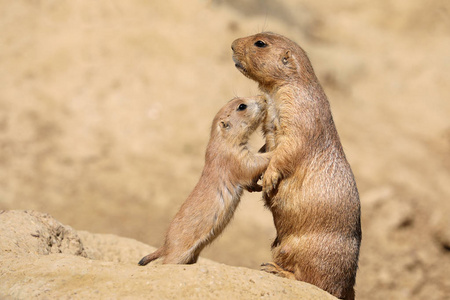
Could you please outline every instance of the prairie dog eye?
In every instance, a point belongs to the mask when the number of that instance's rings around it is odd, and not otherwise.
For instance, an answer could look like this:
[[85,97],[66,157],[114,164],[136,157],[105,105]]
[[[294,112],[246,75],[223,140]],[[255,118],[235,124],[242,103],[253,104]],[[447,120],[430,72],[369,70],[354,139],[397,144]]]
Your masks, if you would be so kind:
[[256,41],[254,44],[256,47],[263,48],[267,46],[268,45],[264,42],[260,40]]
[[242,111],[246,109],[247,107],[247,105],[245,104],[240,104],[238,108],[237,109],[238,111]]

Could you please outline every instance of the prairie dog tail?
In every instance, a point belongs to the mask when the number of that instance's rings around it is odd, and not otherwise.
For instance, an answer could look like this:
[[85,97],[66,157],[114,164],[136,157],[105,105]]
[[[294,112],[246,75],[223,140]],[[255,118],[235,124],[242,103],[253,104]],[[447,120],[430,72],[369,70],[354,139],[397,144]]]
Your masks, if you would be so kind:
[[144,266],[151,262],[152,261],[157,259],[162,256],[163,256],[163,248],[159,248],[159,249],[152,253],[144,257],[140,260],[138,264],[142,266]]

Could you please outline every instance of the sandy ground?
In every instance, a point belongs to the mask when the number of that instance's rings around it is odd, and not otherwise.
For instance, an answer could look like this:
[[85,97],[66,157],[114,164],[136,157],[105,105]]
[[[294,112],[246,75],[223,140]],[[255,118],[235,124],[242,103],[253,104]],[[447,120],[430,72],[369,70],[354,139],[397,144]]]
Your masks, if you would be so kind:
[[[258,94],[257,86],[237,71],[232,63],[230,46],[233,39],[264,30],[270,30],[290,37],[306,50],[329,97],[338,131],[357,180],[362,204],[363,240],[357,284],[357,297],[363,299],[449,299],[450,293],[450,109],[448,78],[450,67],[450,2],[440,0],[424,1],[301,1],[285,0],[269,1],[123,1],[38,1],[0,1],[0,209],[31,209],[49,213],[62,222],[78,230],[121,235],[156,246],[161,245],[168,224],[199,178],[212,119],[219,108],[232,97]],[[275,235],[271,214],[264,209],[259,194],[245,194],[232,222],[221,238],[202,253],[206,257],[228,265],[258,269],[260,263],[270,260],[270,245]],[[255,148],[260,147],[260,139],[255,138]]]
[[69,226],[64,225],[49,215],[33,211],[0,211],[0,247],[1,251],[0,270],[0,299],[152,299],[283,299],[332,300],[336,298],[314,286],[303,282],[285,279],[261,271],[240,267],[234,267],[216,263],[202,258],[195,265],[163,265],[157,261],[143,267],[136,264],[135,257],[144,255],[156,249],[138,241],[109,234],[95,234],[85,231],[76,231]]

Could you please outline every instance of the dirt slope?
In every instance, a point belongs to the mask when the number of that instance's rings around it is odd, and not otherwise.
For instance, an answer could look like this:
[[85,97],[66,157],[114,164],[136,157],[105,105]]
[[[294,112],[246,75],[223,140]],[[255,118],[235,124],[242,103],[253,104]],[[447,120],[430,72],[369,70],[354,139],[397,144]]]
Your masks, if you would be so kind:
[[228,299],[232,298],[237,299],[337,299],[312,285],[301,282],[279,278],[270,274],[246,268],[228,266],[203,259],[194,265],[163,265],[155,263],[142,267],[135,262],[135,256],[142,256],[155,249],[135,240],[106,234],[93,234],[86,231],[78,232],[67,226],[62,224],[47,214],[31,211],[19,211],[0,211],[0,233],[2,238],[0,242],[0,299],[15,299]]

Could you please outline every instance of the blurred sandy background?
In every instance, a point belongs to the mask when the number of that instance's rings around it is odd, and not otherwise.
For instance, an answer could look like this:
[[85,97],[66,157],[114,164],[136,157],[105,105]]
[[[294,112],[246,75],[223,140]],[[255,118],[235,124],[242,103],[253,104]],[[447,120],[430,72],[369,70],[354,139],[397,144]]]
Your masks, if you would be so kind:
[[[362,205],[363,240],[357,284],[357,297],[361,299],[448,299],[450,295],[450,89],[450,2],[443,0],[318,1],[198,0],[174,1],[0,1],[0,209],[31,209],[49,213],[60,221],[77,229],[100,233],[114,233],[160,247],[168,224],[199,178],[212,119],[219,108],[232,97],[258,94],[257,86],[233,68],[230,45],[234,39],[261,31],[274,31],[293,39],[308,52],[318,76],[329,97],[336,124],[359,187]],[[227,264],[258,269],[260,263],[270,260],[270,245],[275,235],[271,214],[264,209],[259,194],[245,194],[233,221],[221,237],[202,254],[206,257]],[[255,148],[260,147],[260,140],[254,139]]]

